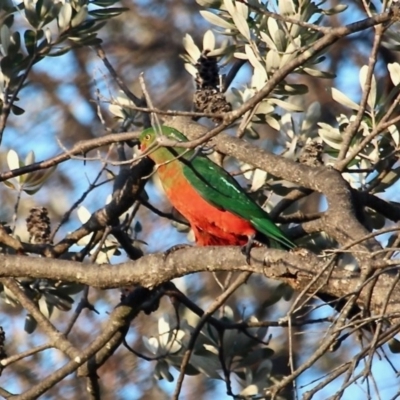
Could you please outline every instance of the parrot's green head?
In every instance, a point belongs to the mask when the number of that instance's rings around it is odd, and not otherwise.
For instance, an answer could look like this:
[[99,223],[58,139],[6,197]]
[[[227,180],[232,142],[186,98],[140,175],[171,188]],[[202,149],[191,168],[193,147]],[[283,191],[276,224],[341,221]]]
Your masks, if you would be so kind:
[[[141,133],[139,137],[140,145],[140,149],[143,153],[146,152],[150,158],[157,162],[156,158],[166,157],[167,153],[170,154],[170,152],[167,147],[162,147],[162,139],[165,138],[176,142],[189,141],[183,134],[176,130],[176,129],[164,126],[156,128],[149,128],[145,130]],[[176,151],[180,153],[186,149],[177,149]]]
[[156,133],[153,128],[148,128],[141,133],[139,137],[140,145],[140,150],[143,152],[150,149],[154,144],[156,140]]

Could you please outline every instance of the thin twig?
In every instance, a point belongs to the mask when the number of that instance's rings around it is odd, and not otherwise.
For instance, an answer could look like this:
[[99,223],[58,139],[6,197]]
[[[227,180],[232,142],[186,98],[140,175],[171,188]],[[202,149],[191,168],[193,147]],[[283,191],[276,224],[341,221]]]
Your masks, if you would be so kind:
[[[371,89],[371,84],[374,77],[374,72],[378,54],[384,31],[382,24],[375,27],[375,33],[373,46],[370,54],[367,74],[363,89],[362,97],[358,111],[355,120],[351,122],[342,136],[343,140],[337,159],[336,164],[343,160],[346,156],[352,141],[358,130],[363,118]],[[374,110],[370,111],[374,113]]]
[[2,368],[4,368],[18,361],[27,357],[29,357],[45,350],[52,348],[53,347],[49,344],[44,344],[35,347],[23,352],[0,360],[0,364]]
[[174,392],[172,396],[172,400],[178,400],[182,386],[185,374],[186,367],[189,363],[191,355],[193,351],[195,343],[200,332],[203,327],[212,314],[225,303],[225,302],[236,290],[239,287],[248,280],[251,275],[248,271],[243,273],[241,273],[231,286],[223,293],[219,296],[215,300],[203,315],[192,333],[191,337],[188,344],[188,347],[183,357],[180,368],[180,373],[178,377]]
[[109,72],[120,88],[124,93],[133,103],[137,105],[141,105],[141,100],[133,94],[119,76],[109,61],[101,45],[96,45],[94,48],[98,56],[103,62],[103,63]]
[[20,75],[18,83],[13,91],[12,97],[8,101],[8,87],[6,91],[5,90],[4,101],[5,103],[2,108],[0,118],[0,145],[2,142],[3,135],[6,127],[8,118],[12,109],[12,107],[17,98],[18,94],[21,89],[31,70],[33,66],[37,59],[36,55],[32,55],[25,70],[23,74]]

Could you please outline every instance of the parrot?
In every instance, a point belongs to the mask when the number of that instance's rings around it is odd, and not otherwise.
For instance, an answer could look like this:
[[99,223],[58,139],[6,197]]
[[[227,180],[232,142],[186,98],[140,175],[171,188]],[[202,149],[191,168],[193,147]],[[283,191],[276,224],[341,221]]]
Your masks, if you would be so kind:
[[158,138],[164,136],[169,139],[178,142],[189,141],[182,133],[175,129],[163,125],[157,128],[148,128],[141,132],[139,139],[141,152],[152,159],[156,166],[156,172],[160,180],[166,196],[175,209],[187,219],[194,234],[196,246],[241,246],[246,255],[246,260],[249,261],[251,248],[255,244],[262,244],[270,247],[288,250],[297,247],[271,219],[266,211],[259,206],[227,171],[198,150],[179,147],[162,147],[158,142]]
[[[203,154],[195,150],[179,147],[161,147],[157,139],[162,136],[176,142],[184,142],[189,140],[176,129],[160,125],[159,129],[149,128],[144,130],[139,137],[141,151],[153,160],[156,165],[156,170],[168,199],[172,204],[188,221],[194,233],[196,245],[201,246],[241,246],[245,252],[247,264],[250,260],[250,251],[254,242],[278,249],[290,250],[297,247],[270,218],[267,212],[260,207],[228,172]],[[343,307],[343,299],[337,299],[333,296],[322,293],[316,295],[322,300],[340,311]],[[360,307],[356,306],[350,311],[350,316],[360,314]]]

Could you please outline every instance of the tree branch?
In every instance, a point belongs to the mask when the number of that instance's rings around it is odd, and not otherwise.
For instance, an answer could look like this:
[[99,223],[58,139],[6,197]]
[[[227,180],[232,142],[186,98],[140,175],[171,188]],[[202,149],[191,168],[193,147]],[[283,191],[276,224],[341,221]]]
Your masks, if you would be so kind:
[[12,397],[17,400],[29,400],[38,397],[74,371],[88,360],[101,349],[104,348],[111,338],[118,332],[125,329],[129,324],[138,314],[141,310],[143,303],[147,300],[149,292],[145,289],[139,288],[132,295],[129,302],[119,305],[111,314],[109,319],[103,328],[102,332],[96,336],[95,340],[74,359],[39,382],[21,395]]
[[[83,264],[72,261],[48,259],[38,259],[21,256],[9,256],[0,255],[0,277],[20,277],[43,278],[81,283],[95,287],[106,289],[132,285],[139,285],[149,288],[158,286],[172,279],[199,272],[236,271],[244,271],[257,273],[287,283],[296,290],[302,290],[319,272],[323,267],[325,260],[303,249],[292,252],[261,248],[252,249],[251,265],[247,265],[239,247],[194,247],[181,249],[171,253],[167,257],[162,253],[147,255],[134,262],[128,262],[117,265],[103,265]],[[395,277],[381,271],[378,277],[374,277],[377,281],[372,290],[372,296],[364,290],[359,291],[360,274],[336,268],[332,273],[322,275],[310,288],[310,292],[315,290],[337,298],[346,297],[351,293],[361,292],[359,298],[359,304],[365,308],[369,306],[372,313],[381,313],[381,309],[387,296],[387,288],[390,287]],[[400,288],[393,290],[392,297],[387,306],[387,316],[399,311],[400,297]]]

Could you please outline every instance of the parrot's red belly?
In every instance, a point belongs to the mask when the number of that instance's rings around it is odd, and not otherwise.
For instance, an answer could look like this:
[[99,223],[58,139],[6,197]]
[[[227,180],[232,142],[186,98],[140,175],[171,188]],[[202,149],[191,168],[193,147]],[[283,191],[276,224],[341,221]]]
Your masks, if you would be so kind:
[[248,241],[248,237],[256,233],[256,231],[248,221],[222,209],[216,207],[209,203],[199,195],[195,189],[186,180],[182,179],[170,187],[164,186],[165,191],[168,198],[172,204],[189,222],[194,232],[197,244],[201,246],[218,245],[245,245]]

